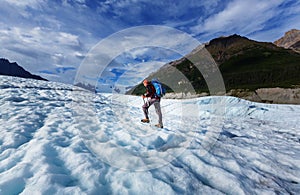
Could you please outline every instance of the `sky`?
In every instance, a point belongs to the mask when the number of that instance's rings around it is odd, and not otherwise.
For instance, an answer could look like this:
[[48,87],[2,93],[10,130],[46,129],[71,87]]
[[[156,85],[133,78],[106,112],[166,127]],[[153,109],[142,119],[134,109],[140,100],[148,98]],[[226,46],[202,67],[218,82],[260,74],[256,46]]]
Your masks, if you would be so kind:
[[[238,34],[259,41],[273,42],[283,36],[285,32],[291,29],[300,29],[300,1],[294,0],[186,0],[107,0],[91,0],[1,0],[0,13],[0,57],[17,63],[29,71],[53,81],[68,83],[74,83],[75,75],[88,53],[103,40],[125,29],[146,25],[157,25],[171,27],[189,35],[203,43],[220,36],[227,36],[233,34]],[[128,53],[132,55],[124,62],[124,54],[116,57],[111,64],[115,62],[132,64],[131,69],[137,64],[146,63],[148,72],[151,66],[155,69],[159,68],[151,63],[154,50],[148,56],[144,51],[148,49],[142,48]],[[121,76],[125,71],[118,70],[112,65],[105,70],[110,73],[110,77],[101,77],[96,79],[109,84]],[[154,60],[166,62],[172,59],[171,56]],[[139,79],[146,74],[139,74]],[[173,57],[177,55],[169,54]],[[160,65],[163,63],[155,63]]]

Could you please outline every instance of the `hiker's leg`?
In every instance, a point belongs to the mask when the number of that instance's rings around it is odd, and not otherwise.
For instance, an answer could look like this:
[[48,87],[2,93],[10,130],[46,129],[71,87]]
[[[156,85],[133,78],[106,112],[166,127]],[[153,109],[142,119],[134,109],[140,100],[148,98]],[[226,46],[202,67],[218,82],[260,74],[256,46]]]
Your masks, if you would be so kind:
[[163,126],[162,119],[162,114],[160,105],[160,101],[158,101],[154,103],[155,109],[158,116],[158,123],[162,126]]
[[149,100],[147,100],[142,107],[144,115],[146,119],[149,119],[148,112],[148,107],[149,109],[148,103],[149,105],[148,101]]
[[148,100],[147,100],[145,104],[144,103],[143,108],[144,114],[146,119],[149,119],[148,113],[149,114],[148,110],[151,105],[157,102],[158,102],[160,101],[155,98],[153,98]]

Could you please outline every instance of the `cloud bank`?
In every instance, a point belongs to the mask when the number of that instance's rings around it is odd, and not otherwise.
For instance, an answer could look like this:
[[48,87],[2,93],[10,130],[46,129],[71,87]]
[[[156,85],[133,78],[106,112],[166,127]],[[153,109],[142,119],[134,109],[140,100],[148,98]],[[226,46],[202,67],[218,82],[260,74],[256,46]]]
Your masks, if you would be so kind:
[[[40,74],[48,79],[62,82],[73,83],[76,72],[86,55],[98,42],[119,31],[128,28],[143,25],[163,25],[175,28],[193,36],[201,42],[206,42],[215,37],[237,33],[255,40],[272,42],[281,37],[287,31],[293,28],[300,28],[300,2],[292,0],[204,0],[199,1],[189,0],[185,1],[131,0],[109,0],[103,1],[81,0],[3,0],[0,9],[0,57],[7,58],[11,61],[16,61],[22,66],[33,73]],[[148,52],[142,50],[138,52]]]

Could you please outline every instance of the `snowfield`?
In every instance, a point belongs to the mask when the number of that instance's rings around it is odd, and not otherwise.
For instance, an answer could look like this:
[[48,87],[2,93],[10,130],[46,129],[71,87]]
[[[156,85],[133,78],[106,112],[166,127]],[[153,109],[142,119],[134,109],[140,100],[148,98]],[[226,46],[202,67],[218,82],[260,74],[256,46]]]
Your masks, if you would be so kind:
[[139,122],[143,116],[141,108],[143,101],[140,97],[111,94],[94,94],[73,86],[58,83],[0,76],[0,194],[144,194],[299,194],[300,190],[300,106],[255,103],[232,97],[207,97],[183,100],[162,99],[164,130],[153,127],[157,120],[154,109],[150,109],[151,124],[143,124]]

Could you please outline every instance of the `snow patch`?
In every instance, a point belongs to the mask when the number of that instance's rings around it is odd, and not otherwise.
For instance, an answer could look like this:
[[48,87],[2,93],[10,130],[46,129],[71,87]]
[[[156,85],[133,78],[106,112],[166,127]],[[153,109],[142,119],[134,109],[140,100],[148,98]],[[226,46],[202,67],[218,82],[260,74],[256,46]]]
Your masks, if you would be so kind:
[[150,109],[151,124],[143,124],[138,121],[143,117],[141,109],[142,101],[140,97],[106,94],[96,95],[72,86],[55,83],[0,76],[0,194],[154,194],[283,194],[297,194],[300,190],[300,107],[295,105],[283,105],[255,103],[232,97],[206,97],[179,100],[169,99],[162,99],[164,130],[154,127],[157,117],[153,108]]

